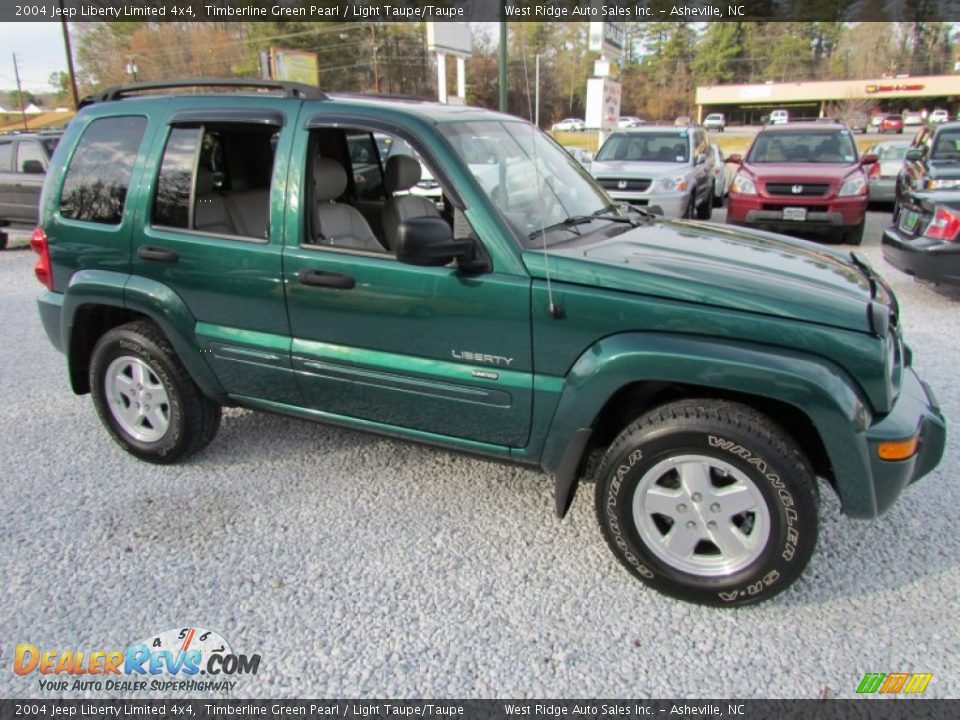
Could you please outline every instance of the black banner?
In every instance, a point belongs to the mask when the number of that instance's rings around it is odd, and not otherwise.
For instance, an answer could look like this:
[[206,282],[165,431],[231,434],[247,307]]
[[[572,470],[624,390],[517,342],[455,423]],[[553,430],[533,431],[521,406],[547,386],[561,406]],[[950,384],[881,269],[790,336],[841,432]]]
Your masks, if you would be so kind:
[[259,718],[296,718],[304,720],[361,719],[405,720],[447,720],[461,718],[468,720],[621,720],[725,718],[732,720],[859,720],[891,720],[956,718],[960,712],[960,700],[899,700],[878,698],[854,700],[585,700],[276,700],[0,700],[0,720],[67,718],[161,718],[201,720],[223,718],[234,720],[255,720]]
[[732,0],[728,2],[717,0],[34,0],[1,3],[0,22],[34,21],[209,22],[305,21],[324,22],[374,21],[381,22],[422,21],[489,21],[506,20],[510,22],[561,21],[898,21],[914,22],[960,21],[960,0]]

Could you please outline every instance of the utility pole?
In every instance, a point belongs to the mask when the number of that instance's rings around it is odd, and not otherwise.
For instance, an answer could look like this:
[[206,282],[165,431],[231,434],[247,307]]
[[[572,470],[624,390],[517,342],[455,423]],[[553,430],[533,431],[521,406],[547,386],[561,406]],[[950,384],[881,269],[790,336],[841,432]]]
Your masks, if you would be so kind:
[[373,56],[373,67],[375,91],[376,95],[380,93],[380,81],[379,70],[378,49],[378,45],[375,22],[370,24]]
[[501,4],[500,38],[499,47],[499,110],[504,113],[508,111],[507,80],[507,27],[505,10],[503,4]]
[[79,108],[79,99],[71,45],[68,24],[63,13],[64,4],[64,0],[59,0],[59,5],[61,12],[62,31],[67,61],[69,78],[73,102],[74,111]]
[[18,95],[18,99],[20,106],[23,125],[25,131],[29,129],[28,127],[23,98],[20,78],[18,68],[16,54],[12,53],[13,62]]

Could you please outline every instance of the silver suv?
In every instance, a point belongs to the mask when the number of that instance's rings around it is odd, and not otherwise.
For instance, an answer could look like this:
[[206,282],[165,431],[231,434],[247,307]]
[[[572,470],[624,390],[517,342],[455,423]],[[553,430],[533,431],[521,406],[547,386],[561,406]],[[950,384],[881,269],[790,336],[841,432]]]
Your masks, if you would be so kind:
[[591,173],[614,200],[640,206],[659,207],[665,216],[709,219],[712,213],[714,188],[712,171],[714,162],[703,128],[696,126],[678,128],[673,126],[647,126],[616,131],[609,135],[596,155],[591,167]]

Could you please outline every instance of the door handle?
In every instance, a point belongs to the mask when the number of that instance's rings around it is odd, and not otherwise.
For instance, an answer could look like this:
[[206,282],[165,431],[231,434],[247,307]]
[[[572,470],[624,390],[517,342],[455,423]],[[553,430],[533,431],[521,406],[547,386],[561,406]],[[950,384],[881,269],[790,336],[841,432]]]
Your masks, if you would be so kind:
[[144,260],[161,262],[176,263],[179,258],[178,254],[174,251],[158,247],[145,245],[138,248],[138,257]]
[[297,274],[298,280],[301,284],[314,287],[324,287],[343,290],[349,290],[354,288],[356,284],[355,278],[348,275],[317,270],[309,269],[302,269]]

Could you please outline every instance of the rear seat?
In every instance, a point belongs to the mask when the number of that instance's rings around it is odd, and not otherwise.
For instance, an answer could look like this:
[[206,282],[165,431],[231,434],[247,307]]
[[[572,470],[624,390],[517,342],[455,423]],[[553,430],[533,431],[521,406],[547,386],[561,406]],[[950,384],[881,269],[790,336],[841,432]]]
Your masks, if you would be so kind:
[[217,234],[226,234],[267,240],[269,229],[269,189],[248,190],[236,192],[221,192],[215,189],[212,171],[202,167],[198,171],[194,228],[199,231]]

